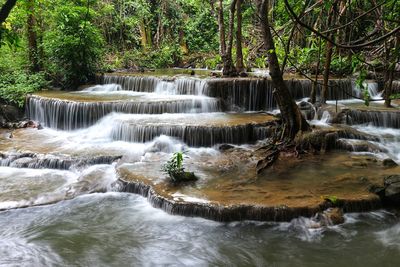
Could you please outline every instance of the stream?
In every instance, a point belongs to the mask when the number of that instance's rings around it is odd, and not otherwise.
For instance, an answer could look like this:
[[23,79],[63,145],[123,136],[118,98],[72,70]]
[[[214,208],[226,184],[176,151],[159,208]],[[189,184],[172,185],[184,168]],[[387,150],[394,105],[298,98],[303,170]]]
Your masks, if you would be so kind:
[[[43,92],[29,97],[26,115],[45,126],[42,130],[29,128],[12,131],[0,130],[0,266],[350,266],[400,266],[400,221],[398,211],[384,210],[362,213],[346,213],[344,224],[316,227],[313,218],[300,217],[289,222],[259,222],[253,221],[217,222],[200,218],[176,216],[155,208],[144,198],[134,194],[119,192],[115,182],[119,178],[115,168],[125,163],[143,163],[149,158],[167,158],[174,152],[183,150],[194,159],[220,159],[219,144],[229,143],[244,149],[265,139],[268,135],[263,126],[270,116],[266,113],[276,109],[272,95],[263,91],[266,81],[258,82],[253,77],[248,84],[235,82],[230,96],[224,88],[217,94],[212,88],[215,84],[203,78],[186,78],[180,75],[175,81],[158,77],[110,76],[104,78],[105,85],[97,85],[79,92]],[[350,126],[357,130],[375,137],[380,141],[367,141],[376,150],[355,151],[350,154],[372,157],[379,161],[390,158],[400,165],[400,130],[364,123]],[[304,82],[291,82],[298,99],[306,97],[311,86]],[[324,171],[304,168],[296,170],[298,177],[318,178]],[[325,113],[321,118],[315,118],[310,124],[331,128],[329,114]],[[370,95],[377,98],[379,93],[372,84]],[[358,101],[345,99],[343,104],[348,105]],[[349,82],[337,82],[349,89]],[[334,175],[335,168],[323,170]],[[359,140],[346,139],[350,145]],[[158,170],[148,169],[149,174]],[[340,152],[346,156],[351,152]]]

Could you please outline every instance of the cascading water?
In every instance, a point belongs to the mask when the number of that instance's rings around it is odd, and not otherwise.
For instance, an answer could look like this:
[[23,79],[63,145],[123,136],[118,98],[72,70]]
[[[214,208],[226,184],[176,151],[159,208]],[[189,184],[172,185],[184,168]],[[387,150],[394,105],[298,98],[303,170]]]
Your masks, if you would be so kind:
[[[350,177],[347,157],[340,162],[326,158],[320,162],[310,162],[303,168],[291,168],[288,161],[287,173],[278,168],[267,174],[257,176],[242,162],[246,160],[253,166],[256,160],[249,145],[223,147],[238,154],[226,154],[212,145],[223,143],[245,144],[269,137],[267,114],[259,113],[232,114],[220,112],[224,110],[255,111],[270,110],[276,106],[272,96],[273,86],[268,79],[241,79],[235,80],[186,78],[164,79],[159,77],[106,75],[104,79],[105,86],[95,86],[79,92],[62,95],[41,95],[29,97],[27,104],[27,116],[44,123],[44,130],[22,129],[11,132],[0,132],[0,209],[27,208],[0,212],[0,265],[124,265],[127,261],[142,265],[272,265],[284,262],[288,265],[347,265],[361,249],[365,252],[353,265],[383,265],[398,264],[398,217],[385,211],[345,215],[345,223],[338,226],[322,223],[313,217],[307,218],[301,217],[286,223],[258,222],[252,221],[221,223],[195,218],[173,216],[151,207],[144,198],[129,194],[110,192],[103,194],[95,193],[115,190],[116,171],[125,166],[141,170],[143,176],[156,173],[161,183],[165,180],[159,168],[175,151],[184,151],[188,171],[193,170],[201,177],[192,190],[206,189],[198,195],[191,195],[190,186],[184,186],[174,194],[174,201],[187,206],[169,206],[150,194],[149,200],[164,207],[168,212],[188,215],[201,214],[209,218],[260,218],[261,207],[250,209],[240,205],[234,205],[231,212],[219,206],[207,207],[210,200],[203,196],[212,191],[210,198],[230,195],[233,203],[245,195],[248,204],[258,197],[264,201],[275,200],[278,206],[283,199],[275,198],[278,190],[296,192],[289,200],[297,204],[315,195],[317,199],[329,193],[326,188],[337,189],[336,180],[347,181]],[[400,134],[397,130],[364,125],[351,126],[366,135],[349,134],[341,137],[345,140],[359,140],[375,145],[357,152],[371,155],[380,159],[390,157],[400,164]],[[333,87],[342,89],[330,91],[330,99],[348,99],[353,85],[347,80],[330,81]],[[297,100],[308,96],[311,88],[310,81],[291,80],[286,82]],[[285,219],[283,212],[292,210],[285,206],[273,207],[262,214],[276,214],[272,219]],[[322,112],[322,120],[312,122],[330,128],[332,119],[330,112]],[[371,173],[367,170],[357,169],[357,181]],[[396,127],[397,123],[377,123],[381,126]],[[351,192],[357,183],[350,179]],[[325,250],[331,257],[315,252]],[[51,203],[55,204],[42,207],[30,207]],[[199,206],[189,206],[197,201]],[[376,95],[372,87],[370,95]],[[125,248],[116,250],[108,247]]]
[[200,96],[174,96],[143,95],[129,101],[115,101],[91,102],[73,101],[36,96],[30,96],[27,101],[26,108],[27,117],[39,121],[48,127],[59,129],[70,130],[88,127],[98,121],[99,119],[112,112],[117,112],[139,114],[185,113],[212,112],[217,112],[222,110],[218,99]]
[[[102,81],[106,84],[118,83],[126,90],[141,92],[155,92],[159,94],[177,94],[204,95],[219,98],[223,100],[228,110],[243,110],[248,111],[271,110],[276,107],[276,103],[273,97],[273,85],[270,79],[262,78],[216,79],[211,78],[203,79],[188,77],[177,77],[173,79],[165,79],[157,77],[115,75],[105,74]],[[354,92],[352,80],[346,79],[336,79],[329,81],[328,99],[332,100],[339,99],[349,99],[353,97]],[[296,99],[302,99],[310,96],[313,82],[309,80],[301,79],[289,79],[285,81],[292,95]],[[320,81],[317,86],[318,96],[322,87]]]
[[141,116],[123,115],[119,115],[114,121],[111,135],[114,140],[121,140],[129,142],[148,142],[161,135],[165,135],[177,138],[190,146],[199,147],[225,143],[240,144],[250,143],[267,138],[271,133],[267,126],[268,122],[274,120],[271,116],[263,114],[238,114],[208,113],[206,114],[170,114]]
[[154,92],[158,94],[174,94],[199,95],[203,94],[207,85],[206,80],[202,79],[182,77],[178,77],[173,79],[169,79],[165,78],[142,76],[137,76],[109,75],[105,74],[103,78],[104,85],[113,84],[118,84],[124,89],[122,90],[141,92]]
[[344,123],[352,125],[363,124],[370,124],[374,126],[392,128],[400,128],[400,112],[397,110],[372,110],[364,109],[366,110],[354,109],[349,109],[343,113],[343,119]]

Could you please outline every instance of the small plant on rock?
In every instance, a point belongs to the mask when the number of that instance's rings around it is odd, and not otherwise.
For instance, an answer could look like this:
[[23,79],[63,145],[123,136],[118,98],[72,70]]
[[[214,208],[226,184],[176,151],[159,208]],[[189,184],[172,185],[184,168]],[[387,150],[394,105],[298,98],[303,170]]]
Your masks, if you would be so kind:
[[175,152],[172,156],[169,161],[162,166],[162,171],[169,175],[170,180],[174,183],[178,183],[182,182],[193,181],[198,179],[194,174],[193,172],[186,172],[183,166],[183,156],[184,152]]

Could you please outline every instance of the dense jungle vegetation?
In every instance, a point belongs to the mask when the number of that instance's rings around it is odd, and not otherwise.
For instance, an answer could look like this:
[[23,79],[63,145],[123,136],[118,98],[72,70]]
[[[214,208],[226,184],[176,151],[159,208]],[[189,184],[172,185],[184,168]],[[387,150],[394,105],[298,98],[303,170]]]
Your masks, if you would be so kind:
[[[313,0],[296,1],[291,0],[268,1],[264,0],[93,0],[0,0],[0,56],[0,97],[2,101],[22,106],[25,94],[46,87],[57,87],[75,90],[79,85],[92,82],[96,73],[121,69],[138,70],[154,68],[181,67],[223,69],[223,76],[242,76],[252,68],[269,68],[271,76],[279,89],[283,72],[295,72],[311,79],[323,78],[322,103],[330,75],[343,76],[354,75],[361,87],[363,80],[372,75],[386,83],[385,92],[388,107],[393,96],[391,87],[400,53],[400,2],[395,0],[374,1],[344,0],[333,0],[329,1]],[[294,115],[293,120],[298,121],[294,131],[304,127]],[[282,100],[281,106],[289,106],[293,103]],[[285,98],[285,90],[278,90],[281,94]],[[293,113],[293,108],[288,107],[288,113]],[[315,93],[310,100],[315,103]]]

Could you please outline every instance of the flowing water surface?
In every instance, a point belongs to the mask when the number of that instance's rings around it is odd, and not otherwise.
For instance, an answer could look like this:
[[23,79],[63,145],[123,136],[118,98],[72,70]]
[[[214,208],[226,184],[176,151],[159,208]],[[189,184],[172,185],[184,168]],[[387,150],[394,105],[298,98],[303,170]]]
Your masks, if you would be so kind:
[[[217,143],[236,143],[246,150],[247,142],[264,139],[267,133],[248,128],[247,123],[263,121],[269,115],[244,113],[238,114],[222,113],[233,109],[219,105],[219,99],[202,95],[207,90],[207,85],[199,79],[178,77],[175,81],[165,81],[160,78],[126,78],[119,76],[107,78],[111,85],[93,87],[77,93],[61,93],[45,92],[29,100],[28,115],[44,124],[45,130],[25,129],[0,132],[0,266],[400,266],[400,220],[396,211],[383,210],[360,214],[345,214],[345,223],[337,226],[321,226],[312,218],[300,218],[284,223],[247,221],[223,223],[197,218],[173,216],[152,207],[144,197],[115,191],[116,166],[126,163],[141,163],[150,158],[167,159],[173,152],[185,150],[190,157],[201,160],[205,164],[211,159],[215,163],[222,158]],[[375,136],[379,141],[368,141],[381,148],[377,151],[355,152],[381,160],[388,157],[400,164],[400,133],[398,129],[384,128],[365,124],[353,126],[358,130]],[[235,95],[224,103],[242,104],[237,99],[249,99],[243,110],[253,110],[258,106],[274,108],[271,98],[256,106],[256,86],[247,96]],[[293,177],[305,177],[309,180],[324,174],[324,170],[315,170],[316,162],[311,169],[307,167],[289,171]],[[348,172],[348,167],[335,168],[333,162],[327,161],[323,166],[329,166],[327,177],[334,177],[337,172]],[[221,137],[217,140],[206,145],[198,139],[210,132]],[[329,127],[329,114],[325,113],[320,120],[313,120],[313,124]],[[244,126],[250,138],[239,141],[236,132],[241,130]],[[192,131],[188,139],[186,130],[189,126],[203,132],[197,135]],[[162,105],[172,114],[156,115],[164,112]],[[233,90],[244,90],[239,82]],[[377,94],[374,86],[370,86],[371,94]],[[159,172],[159,163],[157,170],[149,169],[149,173]],[[145,105],[154,105],[150,112]],[[134,129],[130,134],[127,127]],[[135,138],[138,134],[145,137]],[[212,127],[221,127],[218,131]]]

